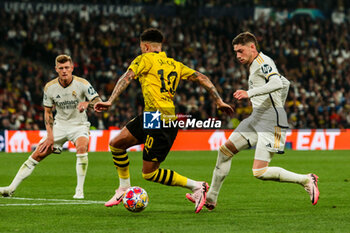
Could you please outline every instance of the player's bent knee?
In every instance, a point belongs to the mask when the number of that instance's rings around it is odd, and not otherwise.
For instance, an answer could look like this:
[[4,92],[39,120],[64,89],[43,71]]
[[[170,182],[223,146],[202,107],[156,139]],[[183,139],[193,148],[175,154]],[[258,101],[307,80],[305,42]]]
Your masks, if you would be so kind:
[[125,142],[125,138],[122,138],[118,136],[117,137],[113,139],[109,142],[109,146],[110,148],[112,147],[120,149],[126,149],[122,147],[124,146],[123,145],[127,144]]
[[229,138],[229,142],[231,142],[236,150],[236,151],[231,150],[235,153],[235,154],[244,149],[246,149],[250,147],[248,140],[245,138],[239,133],[232,133],[230,137]]
[[88,148],[87,146],[80,146],[76,148],[78,154],[81,154],[86,153],[86,152]]
[[125,126],[120,133],[120,134],[113,138],[109,143],[110,146],[117,148],[123,149],[125,150],[134,145],[142,143],[139,140],[133,136]]
[[268,168],[269,167],[264,167],[262,168],[256,169],[252,169],[254,177],[258,179],[260,179],[264,180],[264,174],[267,172]]

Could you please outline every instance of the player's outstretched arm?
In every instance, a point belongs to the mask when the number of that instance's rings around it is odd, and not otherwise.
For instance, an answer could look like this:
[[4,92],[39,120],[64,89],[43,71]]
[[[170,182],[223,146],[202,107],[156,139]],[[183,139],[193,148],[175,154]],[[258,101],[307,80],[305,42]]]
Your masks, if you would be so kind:
[[214,99],[217,105],[217,108],[222,111],[230,115],[234,114],[233,113],[233,108],[229,105],[223,102],[223,101],[212,82],[211,82],[207,76],[197,71],[193,74],[193,75],[189,77],[189,80],[197,82],[207,90]]
[[97,112],[107,111],[117,97],[126,89],[132,80],[135,76],[135,73],[130,69],[122,75],[118,81],[108,101],[102,102],[97,102],[94,106],[94,110]]
[[270,77],[269,81],[264,85],[263,86],[251,89],[248,91],[241,90],[237,90],[233,95],[233,97],[239,100],[249,98],[256,96],[267,94],[271,93],[284,87],[281,79],[279,76],[275,75],[275,76]]

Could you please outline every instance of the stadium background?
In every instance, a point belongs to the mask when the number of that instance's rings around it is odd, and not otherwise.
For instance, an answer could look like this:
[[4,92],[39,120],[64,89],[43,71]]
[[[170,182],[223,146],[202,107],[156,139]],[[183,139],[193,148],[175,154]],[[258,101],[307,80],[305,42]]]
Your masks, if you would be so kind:
[[[350,14],[348,1],[271,1],[267,0],[231,1],[172,1],[168,0],[148,1],[50,1],[41,2],[24,1],[20,2],[5,1],[0,3],[0,33],[1,37],[0,58],[0,130],[1,150],[5,150],[5,144],[9,145],[8,130],[45,130],[43,118],[42,91],[44,84],[56,76],[54,69],[54,59],[58,54],[65,53],[73,57],[75,69],[74,74],[88,79],[99,93],[102,99],[107,99],[120,75],[125,71],[129,64],[140,52],[138,40],[141,32],[149,26],[160,28],[165,34],[164,50],[169,56],[181,61],[185,64],[208,75],[225,101],[235,106],[235,116],[230,118],[216,111],[215,105],[204,89],[190,82],[180,83],[175,100],[178,113],[203,120],[214,117],[223,121],[222,129],[234,129],[240,121],[250,114],[251,108],[249,101],[233,102],[232,93],[238,89],[247,89],[247,71],[235,61],[231,44],[232,38],[239,33],[247,30],[256,34],[262,51],[274,59],[281,74],[285,75],[291,82],[291,86],[286,104],[290,127],[292,129],[336,129],[336,136],[342,145],[349,138],[350,116],[350,65],[349,30]],[[142,112],[143,102],[141,90],[137,82],[132,82],[109,112],[101,114],[88,111],[92,129],[104,130],[108,129],[115,130],[121,128],[132,118]],[[321,138],[312,138],[316,131],[307,131],[310,147],[314,139],[320,144],[328,144],[332,139],[325,130]],[[295,149],[298,142],[292,141],[288,146]],[[328,149],[328,146],[319,146],[315,149]],[[28,151],[35,142],[29,141]],[[19,135],[19,143],[26,143]],[[335,146],[340,150],[348,147]]]

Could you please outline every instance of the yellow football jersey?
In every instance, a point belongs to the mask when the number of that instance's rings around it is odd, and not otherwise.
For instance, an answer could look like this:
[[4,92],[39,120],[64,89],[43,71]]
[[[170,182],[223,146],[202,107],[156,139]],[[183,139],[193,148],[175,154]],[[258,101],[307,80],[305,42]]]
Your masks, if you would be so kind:
[[165,119],[167,121],[176,119],[175,112],[175,108],[173,100],[180,79],[186,79],[196,71],[171,58],[168,58],[165,52],[152,52],[150,53],[145,53],[135,58],[129,67],[136,75],[141,85],[143,95],[145,104],[145,108],[144,111],[155,111],[159,110],[161,113],[161,119]]

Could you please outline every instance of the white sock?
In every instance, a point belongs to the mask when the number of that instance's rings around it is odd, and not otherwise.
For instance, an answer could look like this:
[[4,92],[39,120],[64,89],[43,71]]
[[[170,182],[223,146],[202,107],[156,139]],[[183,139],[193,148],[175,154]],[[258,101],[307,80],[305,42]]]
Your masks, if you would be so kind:
[[[298,174],[293,172],[291,172],[279,167],[267,167],[266,170],[261,176],[257,177],[258,178],[264,180],[271,180],[283,182],[297,183],[303,185],[308,182],[309,179],[308,179],[307,175]],[[260,169],[252,169],[255,170],[262,170]]]
[[15,177],[9,187],[10,191],[15,191],[21,182],[29,176],[30,176],[33,171],[35,167],[39,162],[35,160],[30,156],[29,157],[22,165],[18,171]]
[[76,163],[77,183],[76,190],[81,190],[82,192],[84,188],[84,184],[87,171],[88,165],[88,153],[84,153],[82,154],[76,154],[77,158]]
[[195,181],[191,179],[187,178],[187,183],[185,187],[192,190],[193,192],[199,188],[201,187],[202,182]]
[[130,177],[125,179],[123,178],[119,178],[119,187],[122,188],[129,188],[131,186],[130,181]]
[[207,197],[208,201],[213,202],[217,202],[218,195],[225,178],[229,173],[231,166],[232,157],[226,155],[220,150],[219,149],[217,159],[216,166],[213,172],[213,175],[209,190],[207,194]]

